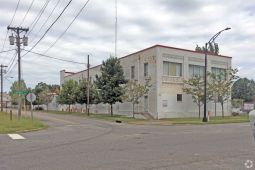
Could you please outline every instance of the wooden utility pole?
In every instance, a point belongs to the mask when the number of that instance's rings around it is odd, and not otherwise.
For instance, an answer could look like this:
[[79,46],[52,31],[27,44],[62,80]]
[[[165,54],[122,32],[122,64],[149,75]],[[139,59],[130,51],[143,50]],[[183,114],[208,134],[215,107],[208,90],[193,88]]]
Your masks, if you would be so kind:
[[89,97],[90,93],[90,75],[89,71],[90,67],[89,60],[89,56],[88,54],[87,63],[87,101],[86,110],[88,117],[90,114],[89,109],[90,105],[89,107],[90,103],[89,101],[90,99],[90,95]]
[[[21,57],[20,53],[21,55],[21,51],[20,47],[22,43],[25,46],[27,46],[27,37],[20,38],[20,33],[24,32],[28,32],[29,30],[28,28],[16,27],[12,27],[8,26],[7,29],[12,31],[16,33],[16,37],[14,38],[13,36],[8,37],[10,38],[10,44],[13,45],[14,45],[14,39],[16,38],[16,42],[18,57],[18,80],[19,92],[20,93],[21,90]],[[18,112],[18,118],[22,117],[21,116],[21,106],[22,108],[21,104],[22,100],[21,98],[21,94],[20,94],[19,95],[18,105],[19,103]]]
[[6,67],[8,66],[6,66],[1,64],[0,67],[1,71],[0,69],[1,79],[1,112],[3,112],[3,68]]

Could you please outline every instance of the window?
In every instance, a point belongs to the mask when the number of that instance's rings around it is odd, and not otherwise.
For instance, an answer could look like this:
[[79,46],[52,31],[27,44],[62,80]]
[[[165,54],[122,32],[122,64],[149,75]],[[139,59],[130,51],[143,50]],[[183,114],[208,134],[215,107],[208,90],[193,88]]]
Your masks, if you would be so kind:
[[134,79],[135,77],[135,66],[131,66],[131,79]]
[[182,75],[182,64],[180,63],[175,63],[171,62],[163,61],[163,75],[174,76],[176,76],[181,77]]
[[197,76],[204,77],[204,68],[205,70],[204,66],[194,65],[189,65],[189,76],[192,77]]
[[144,63],[144,76],[147,77],[148,75],[148,63]]
[[177,94],[177,101],[180,102],[182,101],[182,94]]
[[222,78],[226,80],[226,69],[220,68],[212,67],[212,70],[211,70],[213,74],[217,75],[221,75],[224,77]]

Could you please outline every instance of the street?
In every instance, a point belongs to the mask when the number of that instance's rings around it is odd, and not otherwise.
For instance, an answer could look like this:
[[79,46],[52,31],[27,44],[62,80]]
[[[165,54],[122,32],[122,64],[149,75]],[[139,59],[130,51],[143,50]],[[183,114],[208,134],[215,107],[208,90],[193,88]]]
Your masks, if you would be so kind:
[[[244,164],[247,159],[255,162],[255,153],[254,144],[252,140],[250,127],[248,123],[215,125],[199,125],[169,126],[135,125],[121,124],[65,115],[58,115],[36,112],[34,115],[50,127],[40,131],[21,133],[26,139],[22,140],[13,140],[6,134],[0,134],[0,170],[74,170],[97,169],[107,169],[111,170],[116,169],[152,169],[195,170],[197,169],[210,170],[220,169],[225,170],[238,170],[247,169]],[[254,166],[250,169],[255,169]]]

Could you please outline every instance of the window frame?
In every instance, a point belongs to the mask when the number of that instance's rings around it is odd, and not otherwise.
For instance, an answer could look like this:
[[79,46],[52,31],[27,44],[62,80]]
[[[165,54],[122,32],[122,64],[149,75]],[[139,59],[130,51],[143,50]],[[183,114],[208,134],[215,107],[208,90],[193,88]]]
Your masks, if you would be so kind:
[[[163,76],[176,77],[182,77],[183,75],[183,63],[174,62],[168,61],[163,61]],[[170,66],[171,64],[175,64],[175,75],[170,75],[170,71],[171,67]],[[180,66],[179,73],[181,74],[177,75],[177,67],[176,67],[177,65]],[[165,66],[167,63],[167,70],[168,72],[169,73],[165,74]]]
[[135,66],[131,66],[131,79],[135,79]]
[[182,102],[183,100],[183,95],[182,94],[178,94],[176,95],[177,99],[176,97],[177,101],[178,102]]

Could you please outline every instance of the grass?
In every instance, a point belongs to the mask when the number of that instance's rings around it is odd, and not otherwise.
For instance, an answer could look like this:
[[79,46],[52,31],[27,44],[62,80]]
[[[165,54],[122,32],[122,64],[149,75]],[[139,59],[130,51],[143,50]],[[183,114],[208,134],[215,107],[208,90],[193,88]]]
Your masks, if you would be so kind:
[[8,113],[6,113],[0,112],[0,134],[10,133],[14,133],[30,131],[42,129],[47,127],[43,124],[43,123],[36,119],[32,120],[30,118],[26,117],[21,117],[19,121],[18,118],[18,117],[13,115],[12,120],[10,120],[10,117]]
[[225,116],[224,118],[220,116],[216,117],[211,117],[209,121],[209,122],[206,123],[202,122],[202,119],[196,118],[176,118],[162,119],[160,120],[169,121],[173,124],[198,124],[196,125],[203,124],[221,124],[232,123],[236,123],[249,122],[249,120],[248,115],[241,115],[239,116]]
[[86,113],[77,112],[73,112],[57,111],[42,111],[44,112],[56,114],[69,115],[80,116],[88,118],[103,120],[114,122],[117,120],[121,121],[125,123],[140,121],[141,121],[141,119],[137,119],[130,117],[129,117],[122,115],[115,115],[115,114],[112,116],[108,114],[97,114],[91,113],[88,117]]
[[211,117],[209,121],[209,122],[206,123],[202,122],[202,117],[201,119],[193,117],[177,118],[168,118],[157,120],[150,121],[142,119],[134,119],[134,118],[121,115],[115,115],[111,116],[108,114],[93,114],[93,113],[89,115],[88,117],[86,113],[76,112],[55,111],[54,111],[43,111],[45,112],[57,114],[68,115],[81,116],[87,118],[97,119],[102,120],[114,122],[117,120],[119,120],[125,123],[136,124],[143,124],[166,125],[194,125],[213,124],[217,124],[236,123],[249,122],[249,120],[248,115],[232,116],[225,116],[224,118],[220,116],[216,117]]

